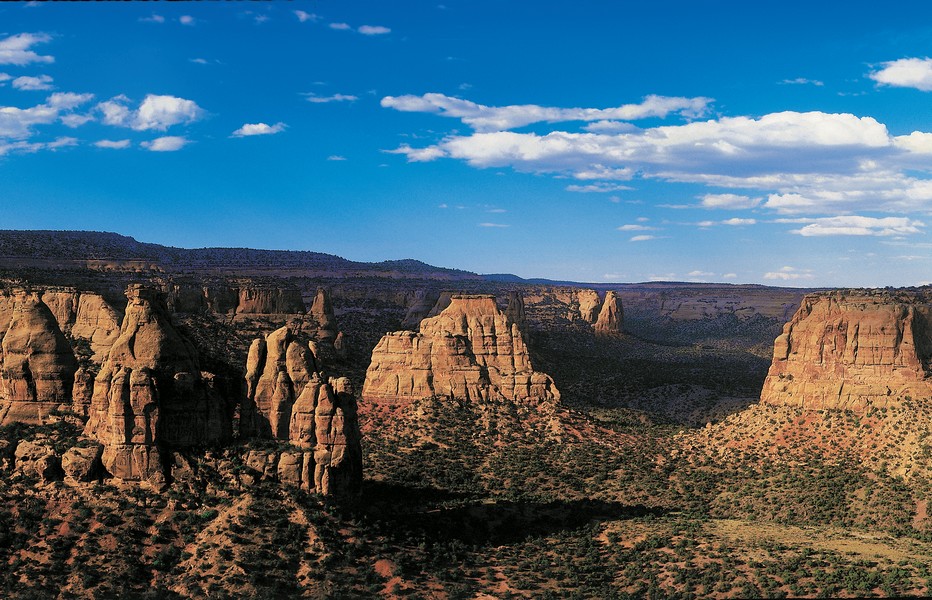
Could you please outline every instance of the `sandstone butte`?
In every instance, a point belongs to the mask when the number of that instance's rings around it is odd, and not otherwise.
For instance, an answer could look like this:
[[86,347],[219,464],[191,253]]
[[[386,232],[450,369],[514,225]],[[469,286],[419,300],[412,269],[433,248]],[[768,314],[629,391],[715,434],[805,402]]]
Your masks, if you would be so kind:
[[806,296],[796,314],[784,327],[782,334],[775,339],[773,360],[761,394],[761,404],[809,409],[862,409],[900,405],[907,397],[932,399],[932,300],[919,292],[853,291],[837,291]]
[[[82,471],[77,479],[88,480],[94,460],[111,476],[125,481],[145,481],[160,488],[171,474],[171,452],[188,448],[224,445],[233,440],[235,405],[242,403],[241,437],[275,438],[293,444],[295,452],[250,451],[245,458],[247,465],[264,476],[327,494],[357,491],[361,482],[361,450],[353,395],[347,379],[326,380],[315,352],[318,342],[307,340],[302,347],[284,327],[254,344],[246,366],[251,387],[247,398],[224,398],[215,387],[213,374],[200,371],[196,349],[174,326],[163,292],[143,285],[129,286],[124,316],[97,294],[65,289],[0,293],[0,424],[19,422],[37,424],[49,421],[55,409],[68,409],[87,418],[83,435],[100,443],[95,448],[71,448],[58,457],[47,446],[16,448],[24,464],[41,465],[42,473]],[[319,289],[310,316],[327,329],[315,332],[323,343],[339,340],[328,295]]]
[[[451,295],[446,307],[435,316],[422,320],[419,333],[404,331],[385,334],[373,351],[362,394],[364,399],[398,402],[436,396],[469,400],[505,400],[534,403],[559,401],[559,393],[551,377],[533,370],[528,352],[519,325],[497,308],[494,295]],[[512,314],[519,314],[519,309],[513,303]]]

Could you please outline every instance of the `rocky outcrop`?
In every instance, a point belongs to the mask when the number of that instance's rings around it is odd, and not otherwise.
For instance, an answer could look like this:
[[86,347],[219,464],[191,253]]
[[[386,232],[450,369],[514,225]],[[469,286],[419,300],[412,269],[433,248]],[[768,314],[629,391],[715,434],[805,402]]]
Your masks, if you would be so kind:
[[431,309],[428,313],[426,318],[431,318],[438,315],[450,306],[454,292],[448,291],[442,291]]
[[420,333],[405,331],[386,334],[373,351],[363,390],[364,399],[402,401],[434,396],[467,399],[505,400],[536,403],[559,400],[559,394],[553,381],[548,375],[534,371],[519,327],[497,308],[494,297],[485,295],[451,295],[449,306],[436,316],[421,321]]
[[238,299],[236,311],[239,314],[293,314],[304,313],[306,309],[299,289],[275,287],[270,288],[256,287],[241,287],[238,291]]
[[14,292],[9,324],[0,347],[0,425],[11,422],[40,423],[46,414],[64,404],[70,404],[75,373],[78,367],[76,359],[51,310],[42,301],[38,293],[19,290]]
[[761,394],[761,404],[817,409],[860,409],[898,405],[907,397],[932,399],[932,303],[920,293],[898,293],[858,291],[809,295],[775,341],[773,360]]
[[402,322],[402,327],[407,330],[416,330],[422,320],[428,316],[437,300],[435,295],[424,289],[415,290],[413,297],[408,305],[407,312]]
[[231,412],[212,386],[212,376],[200,372],[194,347],[174,327],[162,295],[150,288],[134,284],[127,289],[128,304],[119,335],[96,379],[85,434],[104,444],[103,465],[111,475],[124,480],[144,480],[157,485],[164,483],[166,473],[161,455],[170,449],[219,443],[231,438]]
[[621,299],[615,291],[607,291],[595,325],[595,333],[604,335],[619,334],[623,329],[623,311]]
[[508,321],[517,325],[523,335],[527,335],[527,324],[524,301],[520,292],[514,291],[510,291],[509,296],[508,304],[505,311],[505,315]]
[[312,451],[282,457],[278,468],[280,478],[326,495],[356,492],[361,484],[362,473],[360,437],[356,411],[356,402],[346,378],[327,380],[320,369],[315,353],[316,343],[311,340],[301,340],[285,326],[263,338],[254,340],[249,351],[246,368],[247,397],[242,410],[241,425],[245,436],[278,439]]
[[579,307],[580,318],[589,323],[593,324],[597,323],[600,307],[602,303],[597,292],[591,289],[584,289],[576,291],[576,295]]

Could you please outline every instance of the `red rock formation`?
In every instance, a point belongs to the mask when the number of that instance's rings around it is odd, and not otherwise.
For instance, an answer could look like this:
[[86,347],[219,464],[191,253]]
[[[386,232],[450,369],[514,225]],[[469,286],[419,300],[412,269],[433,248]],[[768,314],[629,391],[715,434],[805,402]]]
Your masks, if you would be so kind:
[[605,298],[597,320],[595,324],[595,332],[598,334],[608,335],[620,333],[623,329],[623,311],[621,299],[614,291],[607,291]]
[[576,298],[578,302],[580,317],[588,323],[594,324],[598,321],[599,310],[602,303],[596,291],[589,289],[584,289],[576,291]]
[[516,324],[523,335],[527,335],[527,325],[524,301],[520,292],[514,291],[510,291],[509,296],[508,304],[505,311],[505,315],[509,322]]
[[162,297],[153,289],[135,285],[127,290],[128,303],[118,339],[114,343],[95,381],[92,402],[85,434],[104,443],[103,464],[113,476],[126,480],[145,480],[160,486],[166,478],[161,455],[164,450],[217,443],[229,439],[231,435],[230,412],[212,388],[210,376],[204,377],[199,369],[194,348],[174,327]]
[[345,378],[327,380],[319,369],[314,350],[317,345],[311,340],[301,341],[285,326],[261,339],[257,339],[251,344],[246,367],[247,398],[243,407],[241,424],[243,435],[278,439],[289,442],[300,448],[308,448],[313,452],[283,454],[279,466],[280,478],[327,495],[353,492],[359,489],[362,475],[360,437],[356,413],[356,402]]
[[42,301],[37,293],[19,290],[14,293],[10,320],[0,347],[2,358],[0,365],[0,423],[19,422],[38,423],[52,410],[63,404],[70,404],[77,361],[52,312]]
[[762,391],[761,402],[765,404],[817,409],[830,408],[859,410],[870,406],[881,407],[899,404],[907,396],[932,399],[932,306],[927,299],[917,294],[851,291],[809,295],[805,297],[798,311],[775,341],[773,361]]
[[534,371],[520,330],[497,307],[493,296],[477,295],[451,295],[449,306],[438,315],[421,322],[420,333],[404,331],[386,334],[373,351],[363,390],[363,398],[396,401],[435,396],[468,399],[492,399],[535,402],[559,401],[559,393],[549,375]]

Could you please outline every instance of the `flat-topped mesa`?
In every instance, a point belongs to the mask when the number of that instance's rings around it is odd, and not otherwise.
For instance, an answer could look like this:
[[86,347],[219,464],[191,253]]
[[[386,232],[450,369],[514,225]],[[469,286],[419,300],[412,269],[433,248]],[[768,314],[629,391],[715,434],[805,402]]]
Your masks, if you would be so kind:
[[932,399],[932,301],[921,293],[903,292],[838,291],[806,296],[796,314],[775,340],[773,361],[762,390],[761,403],[810,409],[862,409],[898,405],[908,397]]
[[614,291],[607,291],[606,295],[594,327],[597,334],[607,335],[617,334],[623,331],[623,311],[621,299]]
[[342,378],[327,380],[319,368],[316,355],[317,343],[308,339],[300,339],[285,326],[262,338],[254,340],[249,351],[246,368],[247,395],[241,413],[241,431],[244,436],[283,440],[310,451],[290,454],[293,460],[301,462],[302,468],[297,470],[299,476],[291,477],[299,486],[325,495],[353,493],[360,489],[362,478],[361,447],[355,400],[348,379]]
[[70,404],[75,375],[78,367],[76,359],[50,308],[43,303],[38,293],[19,289],[11,293],[12,304],[7,308],[10,319],[0,346],[0,424],[15,422],[40,423],[48,413],[64,404]]
[[365,399],[401,401],[437,396],[470,400],[486,399],[528,402],[557,402],[560,396],[551,376],[534,371],[519,327],[497,308],[494,296],[488,295],[451,295],[449,306],[436,316],[422,320],[419,333],[403,331],[386,334],[373,351],[362,394]]
[[115,477],[126,480],[145,480],[157,485],[164,483],[166,474],[161,456],[166,450],[219,443],[229,440],[232,435],[232,412],[212,386],[212,375],[200,373],[195,348],[174,327],[163,296],[154,289],[139,285],[131,285],[126,292],[128,303],[120,331],[94,383],[93,397],[85,430],[85,435],[98,439],[105,447],[102,460],[105,468]]

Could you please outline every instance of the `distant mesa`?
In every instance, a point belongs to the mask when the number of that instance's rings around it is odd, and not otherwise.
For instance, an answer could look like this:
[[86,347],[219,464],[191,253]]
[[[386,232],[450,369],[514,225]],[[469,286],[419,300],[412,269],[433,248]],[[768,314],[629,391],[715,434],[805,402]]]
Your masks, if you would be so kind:
[[449,304],[435,316],[422,320],[419,333],[404,331],[385,334],[373,351],[362,394],[364,399],[400,402],[435,396],[468,400],[503,400],[534,403],[559,401],[560,396],[551,376],[533,370],[520,325],[512,319],[521,313],[517,300],[512,299],[511,318],[498,309],[494,296],[451,294],[440,298],[449,298]]
[[806,296],[794,317],[788,322],[775,342],[773,360],[760,397],[763,404],[811,409],[843,409],[862,410],[869,407],[899,406],[905,398],[932,398],[932,301],[924,292],[837,291]]

